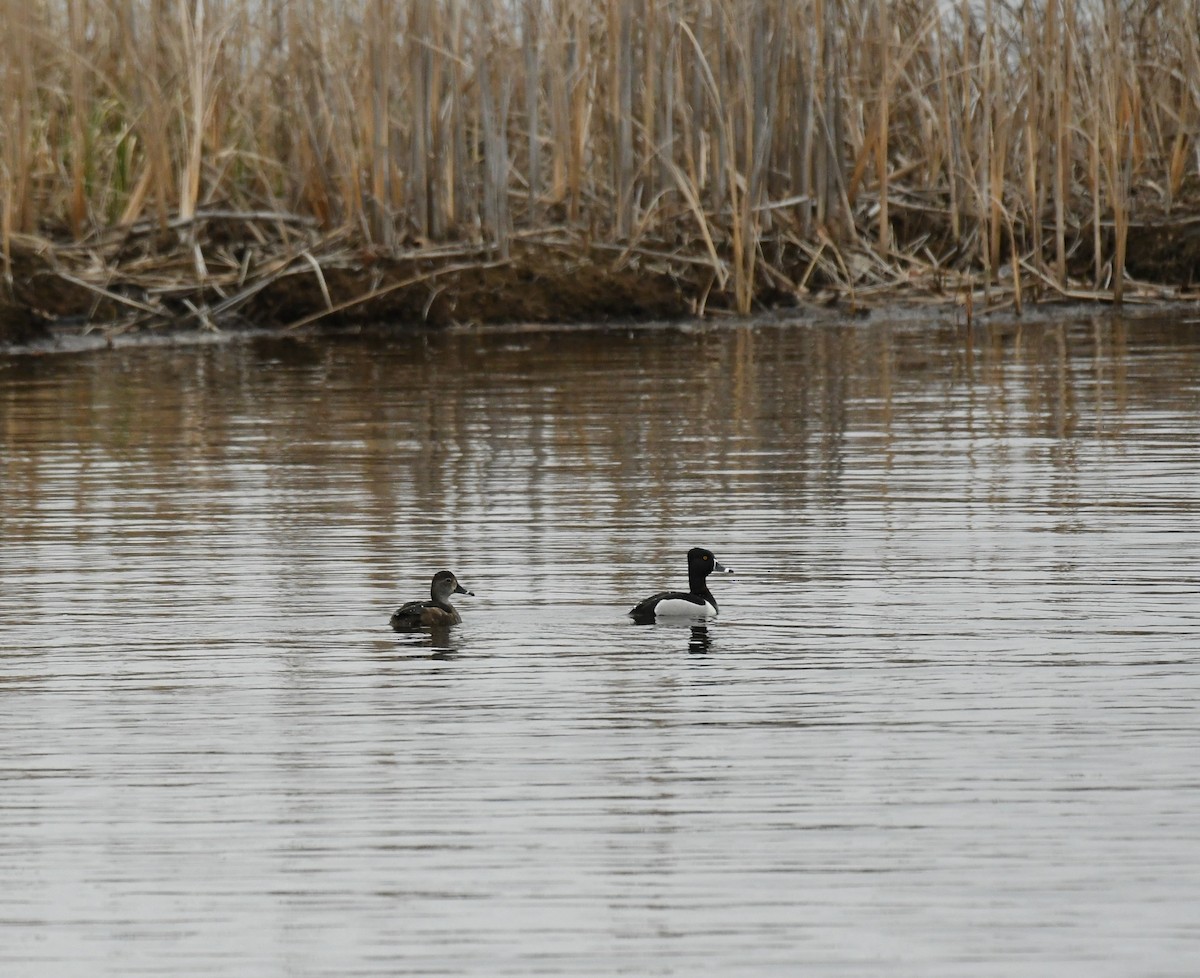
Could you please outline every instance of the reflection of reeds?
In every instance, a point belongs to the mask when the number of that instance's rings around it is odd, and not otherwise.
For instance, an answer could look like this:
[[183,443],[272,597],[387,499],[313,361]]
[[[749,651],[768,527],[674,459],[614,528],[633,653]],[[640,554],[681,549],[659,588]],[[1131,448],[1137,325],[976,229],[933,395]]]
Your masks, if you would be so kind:
[[[209,211],[269,215],[241,223],[248,244],[273,241],[279,269],[328,241],[389,255],[436,246],[505,259],[515,238],[546,231],[665,269],[746,311],[764,291],[794,290],[819,281],[863,293],[955,277],[1018,297],[1027,288],[1079,295],[1071,277],[1090,265],[1091,287],[1120,299],[1135,196],[1164,214],[1185,204],[1200,131],[1200,38],[1194,4],[1183,0],[1046,0],[1038,5],[998,0],[608,0],[244,0],[0,0],[0,232],[5,260],[39,233],[51,241],[95,242],[105,287],[125,257],[99,249],[101,232],[152,225],[163,232],[156,248],[187,254],[194,285],[221,264],[244,285],[262,271],[199,233]],[[321,234],[296,239],[296,217],[315,220]]]

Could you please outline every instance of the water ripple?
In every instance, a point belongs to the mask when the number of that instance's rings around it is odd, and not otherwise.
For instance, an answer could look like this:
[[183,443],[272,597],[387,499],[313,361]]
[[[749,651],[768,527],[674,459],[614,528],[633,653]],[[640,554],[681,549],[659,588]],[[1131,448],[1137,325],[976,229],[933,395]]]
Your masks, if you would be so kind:
[[[58,975],[878,975],[949,976],[1192,974],[1200,957],[1196,736],[1200,726],[1197,583],[1200,344],[1185,323],[1107,320],[948,331],[918,323],[430,334],[422,344],[267,342],[0,361],[0,700],[0,782],[0,971]],[[682,553],[702,542],[738,572],[713,584],[723,615],[712,622],[635,626],[623,613],[645,594],[685,583]],[[464,624],[440,633],[393,634],[386,618],[447,566],[477,595],[460,599]]]

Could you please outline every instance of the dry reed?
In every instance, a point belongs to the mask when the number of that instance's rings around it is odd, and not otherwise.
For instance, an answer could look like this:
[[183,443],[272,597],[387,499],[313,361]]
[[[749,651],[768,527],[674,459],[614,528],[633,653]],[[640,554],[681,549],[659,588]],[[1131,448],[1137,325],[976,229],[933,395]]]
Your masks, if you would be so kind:
[[716,300],[743,313],[768,298],[800,295],[819,286],[862,296],[942,290],[1013,301],[1043,294],[1114,299],[1183,294],[1187,275],[1166,290],[1133,283],[1127,271],[1131,233],[1200,214],[1200,27],[1195,4],[1184,0],[1046,0],[1038,5],[993,0],[639,0],[138,0],[0,0],[0,249],[11,289],[17,255],[37,252],[59,272],[140,321],[167,320],[182,309],[209,324],[234,311],[274,278],[396,255],[462,267],[509,261],[515,242],[576,242],[581,256],[670,276],[701,311]]

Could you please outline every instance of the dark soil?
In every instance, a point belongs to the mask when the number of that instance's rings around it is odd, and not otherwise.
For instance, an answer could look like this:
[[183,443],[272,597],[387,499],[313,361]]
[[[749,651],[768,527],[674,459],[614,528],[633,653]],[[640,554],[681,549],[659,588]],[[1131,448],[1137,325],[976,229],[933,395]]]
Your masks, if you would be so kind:
[[[526,254],[505,265],[452,272],[354,304],[349,309],[325,317],[330,325],[367,322],[423,323],[436,326],[467,323],[604,321],[614,319],[671,319],[687,315],[690,308],[677,282],[666,275],[642,273],[629,269],[614,271],[597,265],[540,260],[536,254]],[[259,325],[287,325],[326,308],[325,297],[315,276],[292,276],[270,284],[247,304],[242,315]],[[391,283],[413,279],[437,267],[426,261],[374,261],[369,268],[337,268],[324,271],[323,278],[334,306],[386,288]]]

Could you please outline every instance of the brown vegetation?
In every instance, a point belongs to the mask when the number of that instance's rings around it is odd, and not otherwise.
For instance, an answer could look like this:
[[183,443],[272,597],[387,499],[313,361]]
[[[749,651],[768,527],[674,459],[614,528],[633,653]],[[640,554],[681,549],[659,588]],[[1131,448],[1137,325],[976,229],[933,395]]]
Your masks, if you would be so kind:
[[0,259],[4,280],[0,330],[65,316],[112,328],[388,317],[442,321],[680,315],[798,300],[822,288],[859,302],[906,293],[1015,304],[1044,297],[1120,299],[1193,296],[1200,273],[1200,27],[1190,0],[1045,0],[1039,3],[900,0],[208,0],[0,0]]

